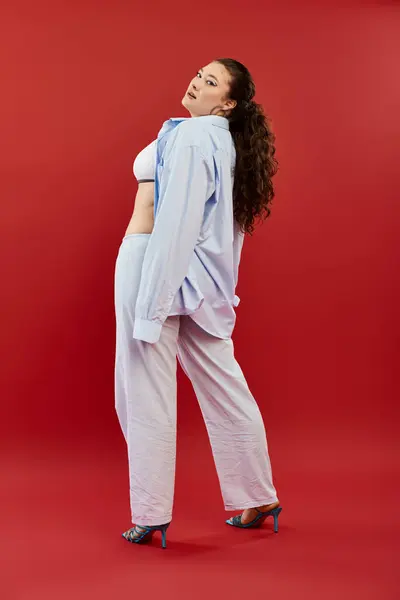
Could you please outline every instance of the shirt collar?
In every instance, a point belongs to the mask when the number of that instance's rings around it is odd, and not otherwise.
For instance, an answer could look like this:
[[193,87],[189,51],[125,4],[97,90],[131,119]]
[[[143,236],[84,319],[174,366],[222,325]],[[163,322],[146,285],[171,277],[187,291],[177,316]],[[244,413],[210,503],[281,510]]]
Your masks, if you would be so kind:
[[229,130],[229,120],[225,117],[213,115],[204,115],[206,116],[194,117],[181,117],[171,118],[170,121],[183,121],[188,120],[192,118],[199,119],[203,119],[212,124],[221,128]]

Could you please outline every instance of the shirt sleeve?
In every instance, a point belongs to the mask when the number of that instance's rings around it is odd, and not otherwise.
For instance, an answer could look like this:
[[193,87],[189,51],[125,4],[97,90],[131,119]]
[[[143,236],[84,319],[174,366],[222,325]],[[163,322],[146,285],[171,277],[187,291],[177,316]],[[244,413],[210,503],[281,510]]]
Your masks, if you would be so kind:
[[214,169],[210,159],[206,159],[197,145],[180,143],[177,137],[167,160],[165,161],[160,181],[158,208],[153,231],[149,239],[144,258],[138,295],[136,303],[133,337],[153,344],[159,340],[163,323],[168,316],[174,297],[185,279],[203,221],[205,205],[215,189]]

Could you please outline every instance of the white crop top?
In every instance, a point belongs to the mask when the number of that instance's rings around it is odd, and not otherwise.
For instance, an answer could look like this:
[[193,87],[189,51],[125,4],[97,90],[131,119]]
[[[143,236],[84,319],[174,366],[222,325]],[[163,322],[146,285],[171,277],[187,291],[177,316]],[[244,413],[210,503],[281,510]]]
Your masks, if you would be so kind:
[[147,146],[137,155],[135,160],[133,164],[133,171],[134,175],[139,183],[144,182],[150,182],[155,180],[155,164],[156,144],[157,140],[155,140]]

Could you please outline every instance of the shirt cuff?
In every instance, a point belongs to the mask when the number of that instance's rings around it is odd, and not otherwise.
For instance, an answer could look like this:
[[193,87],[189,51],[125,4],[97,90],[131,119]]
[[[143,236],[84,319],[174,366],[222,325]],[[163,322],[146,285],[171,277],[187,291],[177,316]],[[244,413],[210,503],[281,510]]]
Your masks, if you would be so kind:
[[159,340],[161,333],[162,328],[162,324],[158,323],[158,322],[141,319],[137,318],[139,319],[135,319],[133,331],[133,338],[144,341],[150,343],[155,343]]

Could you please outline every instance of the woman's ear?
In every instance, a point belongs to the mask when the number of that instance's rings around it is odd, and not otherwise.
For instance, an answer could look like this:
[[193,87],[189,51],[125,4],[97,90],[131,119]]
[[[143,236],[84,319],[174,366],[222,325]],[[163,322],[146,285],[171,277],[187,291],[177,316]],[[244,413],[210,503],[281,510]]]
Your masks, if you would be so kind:
[[226,103],[225,101],[224,110],[233,110],[237,104],[238,103],[234,100],[228,100]]

